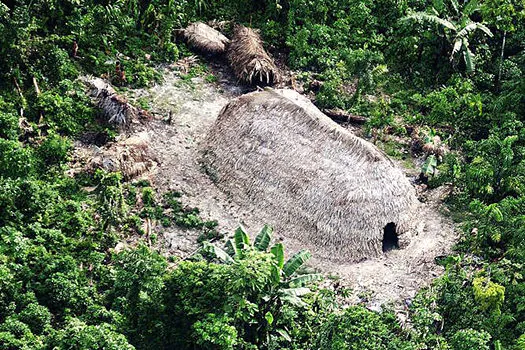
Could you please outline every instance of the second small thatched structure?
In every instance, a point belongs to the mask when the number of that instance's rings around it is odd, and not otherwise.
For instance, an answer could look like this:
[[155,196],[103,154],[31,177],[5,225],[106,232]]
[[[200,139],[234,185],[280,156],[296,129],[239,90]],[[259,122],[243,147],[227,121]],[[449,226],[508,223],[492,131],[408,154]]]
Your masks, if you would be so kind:
[[280,75],[279,70],[270,56],[264,49],[262,40],[256,30],[239,25],[235,29],[234,34],[228,49],[227,56],[237,78],[245,83],[257,85],[272,85],[280,80]]
[[108,83],[100,78],[88,77],[83,78],[83,82],[90,87],[90,94],[97,102],[97,107],[100,108],[102,115],[107,122],[121,128],[128,126],[132,121],[138,117],[141,111],[137,108],[130,104],[125,96],[117,94],[114,88]]
[[225,52],[230,40],[221,33],[213,28],[201,22],[196,22],[189,25],[183,32],[184,37],[190,46],[201,52],[211,54],[221,54]]
[[219,187],[241,205],[253,209],[264,220],[289,237],[318,248],[315,253],[336,260],[356,261],[379,255],[387,244],[397,244],[397,236],[413,228],[413,220],[418,204],[414,189],[400,169],[371,143],[357,137],[331,120],[321,112],[306,98],[291,90],[268,90],[244,95],[229,103],[221,112],[205,141],[203,161],[205,168]]

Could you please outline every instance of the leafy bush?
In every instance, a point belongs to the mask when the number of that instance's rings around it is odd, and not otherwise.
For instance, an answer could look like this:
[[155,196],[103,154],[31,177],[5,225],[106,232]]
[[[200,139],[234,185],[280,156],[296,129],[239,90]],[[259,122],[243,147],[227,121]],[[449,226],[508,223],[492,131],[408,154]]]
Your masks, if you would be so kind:
[[478,331],[471,329],[467,329],[465,330],[461,330],[455,333],[451,340],[452,349],[461,350],[479,349],[482,350],[489,350],[490,348],[489,344],[490,336],[487,332],[482,331]]
[[394,333],[395,327],[394,317],[382,315],[369,311],[362,307],[355,306],[347,308],[341,315],[331,315],[321,328],[315,340],[315,347],[322,349],[335,349],[370,350],[407,348],[408,343],[405,342]]

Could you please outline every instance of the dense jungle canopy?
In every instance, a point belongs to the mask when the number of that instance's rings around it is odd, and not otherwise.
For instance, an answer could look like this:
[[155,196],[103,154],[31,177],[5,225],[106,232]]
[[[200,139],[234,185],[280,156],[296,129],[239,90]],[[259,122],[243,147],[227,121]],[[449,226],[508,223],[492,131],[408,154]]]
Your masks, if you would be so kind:
[[[1,0],[0,13],[0,349],[458,349],[525,349],[525,0],[211,0]],[[462,232],[453,253],[438,260],[446,271],[404,305],[408,316],[402,323],[388,304],[380,312],[344,302],[348,291],[307,268],[308,252],[286,255],[286,247],[276,241],[267,225],[252,239],[241,229],[225,235],[232,238],[224,248],[216,222],[200,216],[198,209],[186,207],[177,191],[161,193],[148,181],[129,181],[121,172],[94,171],[70,172],[74,142],[88,138],[99,146],[118,137],[119,129],[102,118],[81,77],[99,76],[113,83],[119,94],[154,84],[163,78],[157,67],[194,55],[181,39],[180,30],[195,21],[213,22],[230,37],[235,23],[259,29],[267,50],[294,73],[294,79],[322,110],[339,110],[363,119],[362,133],[393,158],[402,157],[401,143],[417,134],[428,148],[419,150],[421,177],[425,186],[450,188],[445,207]],[[198,231],[201,249],[189,257],[165,256],[154,247],[157,236],[146,229],[150,220]],[[203,63],[185,73],[184,79],[204,74],[209,82],[215,81]],[[128,249],[115,249],[127,237],[138,237]]]

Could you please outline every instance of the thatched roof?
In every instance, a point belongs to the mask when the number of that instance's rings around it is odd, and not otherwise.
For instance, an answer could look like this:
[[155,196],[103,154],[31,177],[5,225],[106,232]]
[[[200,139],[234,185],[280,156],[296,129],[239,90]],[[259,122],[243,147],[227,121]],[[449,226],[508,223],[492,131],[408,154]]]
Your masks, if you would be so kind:
[[201,22],[196,22],[189,25],[183,32],[184,37],[190,46],[199,51],[210,54],[221,54],[225,52],[230,41],[223,34],[211,27]]
[[97,102],[97,107],[100,108],[102,115],[108,123],[116,126],[122,128],[129,125],[133,119],[135,119],[139,116],[140,110],[130,104],[125,96],[119,95],[109,83],[100,78],[88,77],[84,77],[83,80],[86,85],[91,89],[90,94],[94,97]]
[[150,139],[147,132],[142,132],[133,136],[108,145],[96,151],[94,155],[89,159],[86,165],[85,170],[89,172],[93,172],[97,169],[102,169],[108,172],[120,172],[126,181],[141,177],[155,173],[159,163],[151,149],[149,147]]
[[280,229],[283,234],[319,248],[315,253],[339,260],[354,261],[381,254],[384,228],[388,223],[395,223],[399,235],[412,228],[414,212],[419,203],[415,195],[415,191],[401,170],[371,143],[357,137],[335,123],[322,113],[306,98],[291,90],[267,90],[244,95],[230,102],[221,112],[204,143],[203,161],[205,168],[220,188],[231,195],[233,200],[246,207],[251,208],[264,220]]
[[272,85],[280,80],[280,74],[278,69],[270,55],[264,50],[263,43],[259,35],[256,30],[239,25],[235,29],[233,37],[228,49],[227,56],[237,78],[245,83],[257,85],[259,84],[266,85]]

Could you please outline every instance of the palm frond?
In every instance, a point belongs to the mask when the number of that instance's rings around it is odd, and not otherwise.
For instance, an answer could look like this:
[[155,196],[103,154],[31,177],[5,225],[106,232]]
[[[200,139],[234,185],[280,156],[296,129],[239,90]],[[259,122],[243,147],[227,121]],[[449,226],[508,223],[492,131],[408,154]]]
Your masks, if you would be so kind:
[[466,66],[466,70],[468,73],[472,73],[474,71],[475,67],[474,60],[474,56],[473,54],[468,47],[468,42],[465,37],[464,39],[463,37],[463,54]]
[[450,57],[450,61],[452,61],[453,60],[455,55],[461,51],[462,45],[462,40],[457,38],[454,44],[452,52]]
[[303,296],[311,292],[310,289],[306,288],[289,288],[287,289],[282,289],[280,290],[281,296],[281,300],[285,302],[287,302],[295,306],[300,307],[306,306],[306,304],[301,298],[301,296]]
[[226,263],[233,263],[234,261],[231,256],[227,254],[224,250],[208,242],[204,242],[203,245],[202,250],[211,254],[220,260]]
[[461,38],[465,37],[472,32],[478,29],[482,31],[490,37],[494,36],[493,35],[489,28],[484,25],[480,23],[474,22],[470,22],[462,29],[457,33],[457,38]]
[[480,23],[477,24],[477,29],[479,29],[489,36],[489,37],[493,37],[493,34],[489,28],[484,25]]
[[284,296],[293,296],[298,297],[303,296],[311,292],[309,288],[304,287],[300,287],[298,288],[291,288],[281,289],[281,294]]
[[400,19],[404,21],[409,20],[415,20],[421,22],[427,22],[441,25],[442,26],[452,30],[455,31],[457,30],[455,25],[451,22],[447,20],[434,15],[423,12],[418,12],[411,14]]

